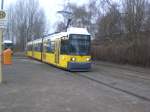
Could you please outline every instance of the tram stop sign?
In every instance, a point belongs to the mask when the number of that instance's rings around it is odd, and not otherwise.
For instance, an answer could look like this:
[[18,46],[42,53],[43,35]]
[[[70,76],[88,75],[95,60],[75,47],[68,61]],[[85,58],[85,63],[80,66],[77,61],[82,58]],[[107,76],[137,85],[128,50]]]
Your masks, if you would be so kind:
[[6,17],[6,13],[5,12],[1,10],[0,13],[0,19],[4,19]]
[[7,25],[6,12],[4,10],[0,10],[0,28],[2,29],[6,29]]

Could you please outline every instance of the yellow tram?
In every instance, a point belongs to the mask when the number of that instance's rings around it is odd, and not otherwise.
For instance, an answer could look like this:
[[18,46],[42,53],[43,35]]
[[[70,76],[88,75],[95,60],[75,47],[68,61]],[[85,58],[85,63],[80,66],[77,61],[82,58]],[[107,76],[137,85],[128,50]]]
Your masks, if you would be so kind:
[[91,37],[88,31],[84,28],[80,28],[70,27],[66,32],[62,32],[50,35],[43,38],[31,41],[27,43],[27,56],[31,57],[44,62],[54,65],[54,66],[69,70],[70,71],[89,71],[91,68],[91,62],[90,49]]

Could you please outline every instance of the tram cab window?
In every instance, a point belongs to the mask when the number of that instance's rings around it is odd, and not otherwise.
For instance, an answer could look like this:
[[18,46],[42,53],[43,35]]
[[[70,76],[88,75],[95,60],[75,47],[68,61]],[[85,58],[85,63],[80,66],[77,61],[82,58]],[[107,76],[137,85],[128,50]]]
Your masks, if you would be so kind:
[[89,55],[90,49],[90,36],[88,35],[72,34],[69,36],[69,54],[82,55]]

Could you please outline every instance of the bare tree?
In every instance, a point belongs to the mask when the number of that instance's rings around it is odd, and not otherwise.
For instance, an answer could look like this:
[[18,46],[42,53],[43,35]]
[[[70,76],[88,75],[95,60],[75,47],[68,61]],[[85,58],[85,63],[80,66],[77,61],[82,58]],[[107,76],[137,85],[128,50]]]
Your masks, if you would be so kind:
[[117,6],[118,5],[114,4],[112,5],[111,5],[110,9],[106,12],[107,13],[102,15],[104,16],[100,16],[97,22],[98,26],[98,34],[99,36],[97,37],[101,37],[104,36],[109,35],[110,38],[111,36],[112,35],[116,33],[120,33],[120,28],[121,30],[120,24],[120,20],[121,16],[119,10],[118,11]]
[[124,19],[125,21],[126,30],[129,32],[139,32],[141,29],[144,19],[145,10],[145,6],[146,0],[124,0],[123,3],[124,4],[121,6],[125,7],[123,9],[126,14]]
[[[68,3],[65,7],[64,5],[64,10],[66,10],[72,13],[72,18],[71,25],[75,27],[87,27],[88,29],[89,24],[90,26],[91,18],[89,12],[87,11],[85,6],[84,5],[82,6],[78,6],[75,4]],[[67,25],[67,20],[66,22],[67,19],[64,15],[64,20],[60,22],[58,22],[57,26],[58,24],[57,28],[60,28],[60,26],[64,27],[62,26]]]
[[150,31],[150,3],[148,2],[147,1],[145,8],[146,9],[145,12],[144,27],[143,29],[146,31]]
[[96,0],[90,0],[89,3],[86,8],[87,8],[87,12],[89,13],[89,17],[88,15],[90,22],[89,20],[89,24],[88,29],[91,34],[94,39],[95,37],[95,35],[97,31],[98,27],[97,20],[101,15],[101,11],[99,7],[99,3],[98,2],[100,1]]
[[14,31],[12,32],[15,32],[14,35],[16,38],[18,47],[22,50],[24,50],[27,42],[28,41],[38,38],[40,38],[43,34],[45,30],[46,20],[44,12],[39,6],[39,4],[37,0],[27,0],[21,1],[23,0],[18,0],[14,6],[13,17],[13,21],[12,21],[14,25],[13,27]]
[[72,23],[73,26],[82,27],[88,27],[90,23],[90,16],[88,12],[89,11],[87,11],[85,6],[77,6],[74,4],[70,4],[70,6],[68,6],[73,14],[73,18]]
[[63,22],[61,21],[57,23],[55,24],[57,24],[56,31],[56,32],[60,32],[65,30],[66,26],[67,25]]
[[7,11],[9,11],[6,13],[8,13],[7,17],[8,21],[7,24],[7,28],[6,32],[5,39],[8,39],[13,41],[13,36],[12,38],[13,33],[12,35],[13,31],[13,21],[12,23],[13,19],[13,7],[14,6],[10,5]]

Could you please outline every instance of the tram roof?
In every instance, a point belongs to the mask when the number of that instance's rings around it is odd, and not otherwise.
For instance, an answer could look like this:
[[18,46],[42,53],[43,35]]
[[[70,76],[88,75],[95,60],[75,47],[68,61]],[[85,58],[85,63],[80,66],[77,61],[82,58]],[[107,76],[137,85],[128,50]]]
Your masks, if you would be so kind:
[[90,35],[90,34],[87,30],[86,28],[79,28],[75,27],[71,27],[67,29],[67,32],[62,32],[58,33],[45,37],[45,39],[53,39],[51,40],[58,38],[66,36],[72,34],[77,34],[86,35]]
[[34,40],[27,43],[27,45],[33,44],[34,42],[34,44],[39,43],[43,42],[42,41],[42,38],[40,38],[35,40]]
[[32,42],[36,44],[37,43],[41,43],[42,42],[42,38],[40,38],[35,40]]
[[[57,38],[63,37],[71,34],[77,34],[86,35],[90,35],[90,34],[87,30],[86,28],[85,28],[72,27],[68,28],[66,32],[63,32],[52,34],[48,36],[44,37],[44,39],[48,39],[55,40]],[[42,42],[42,38],[38,39],[37,39],[33,41],[28,42],[28,44],[33,43],[31,42],[35,43],[39,43]]]
[[61,33],[57,33],[44,38],[45,39],[50,39],[54,40],[54,39],[62,37],[67,36],[67,32],[59,32]]
[[79,28],[75,27],[71,27],[67,29],[67,33],[70,34],[77,34],[90,35],[90,34],[87,30],[86,28]]

